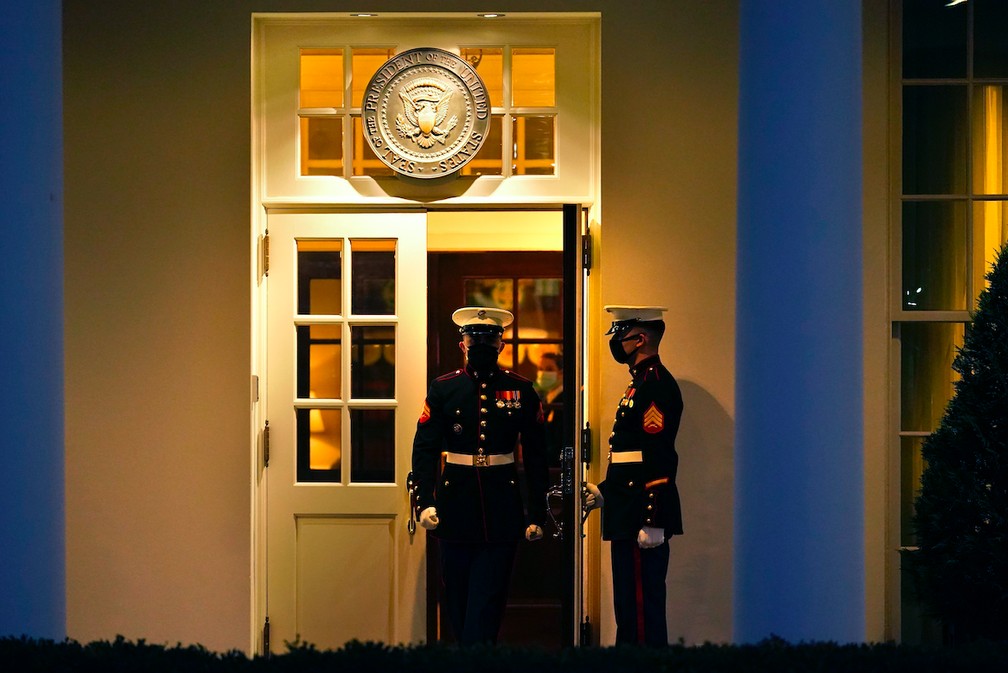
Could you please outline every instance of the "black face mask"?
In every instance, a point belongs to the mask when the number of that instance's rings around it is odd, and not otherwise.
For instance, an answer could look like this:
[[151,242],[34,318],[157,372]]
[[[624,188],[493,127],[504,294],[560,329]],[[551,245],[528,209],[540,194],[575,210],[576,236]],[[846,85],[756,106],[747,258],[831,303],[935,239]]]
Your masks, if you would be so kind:
[[470,366],[475,370],[480,371],[484,371],[496,365],[499,353],[496,347],[486,344],[481,344],[477,343],[469,346],[467,350],[467,359]]
[[622,343],[632,339],[637,339],[639,335],[635,335],[621,338],[618,334],[614,334],[609,341],[609,345],[612,356],[617,363],[624,364],[629,363],[640,348],[640,345],[629,352],[624,351]]

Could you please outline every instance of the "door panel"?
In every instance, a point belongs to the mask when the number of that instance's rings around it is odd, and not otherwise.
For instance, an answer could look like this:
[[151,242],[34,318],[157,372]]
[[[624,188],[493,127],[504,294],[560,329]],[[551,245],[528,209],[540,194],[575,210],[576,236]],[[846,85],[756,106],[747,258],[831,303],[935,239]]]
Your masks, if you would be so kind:
[[426,218],[424,214],[334,214],[281,212],[268,214],[271,255],[267,292],[267,365],[266,412],[269,423],[270,455],[266,471],[266,599],[272,651],[283,651],[285,642],[309,642],[321,648],[340,647],[349,639],[412,642],[424,639],[424,539],[407,532],[409,505],[405,488],[416,416],[425,394],[426,291],[419,279],[426,278]]

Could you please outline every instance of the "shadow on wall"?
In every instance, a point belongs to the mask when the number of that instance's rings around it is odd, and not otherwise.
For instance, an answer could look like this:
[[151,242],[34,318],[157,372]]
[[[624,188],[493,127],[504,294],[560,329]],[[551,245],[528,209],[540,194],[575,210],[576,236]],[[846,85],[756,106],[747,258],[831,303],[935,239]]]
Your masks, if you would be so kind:
[[671,643],[681,638],[688,644],[730,642],[732,637],[733,575],[733,454],[734,422],[719,402],[704,389],[690,381],[679,380],[684,403],[684,411],[676,443],[680,461],[676,480],[682,500],[684,536],[672,538],[668,579],[668,632]]

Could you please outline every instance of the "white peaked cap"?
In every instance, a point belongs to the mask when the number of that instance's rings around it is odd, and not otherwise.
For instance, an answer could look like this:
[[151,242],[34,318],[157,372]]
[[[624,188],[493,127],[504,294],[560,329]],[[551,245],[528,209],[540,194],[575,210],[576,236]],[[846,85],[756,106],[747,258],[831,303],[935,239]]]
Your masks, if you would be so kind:
[[612,325],[608,333],[612,333],[616,328],[633,323],[659,321],[663,321],[663,313],[668,310],[667,307],[659,306],[606,305],[604,309],[612,315]]
[[514,315],[509,311],[503,309],[486,307],[463,307],[455,311],[452,316],[453,322],[459,326],[462,333],[473,332],[483,332],[492,331],[501,332],[513,322]]

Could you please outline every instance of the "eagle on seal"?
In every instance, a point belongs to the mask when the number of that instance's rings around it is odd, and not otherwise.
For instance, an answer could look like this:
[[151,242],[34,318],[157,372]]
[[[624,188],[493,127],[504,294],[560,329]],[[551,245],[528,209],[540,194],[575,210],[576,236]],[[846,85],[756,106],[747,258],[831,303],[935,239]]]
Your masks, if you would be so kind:
[[445,123],[449,108],[449,102],[453,94],[443,83],[433,79],[423,78],[408,83],[398,91],[403,107],[403,112],[396,115],[396,129],[401,137],[414,140],[419,147],[426,149],[434,146],[435,142],[446,143],[446,136],[459,122],[455,114]]

